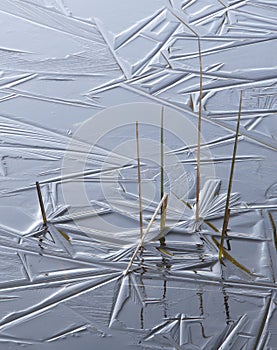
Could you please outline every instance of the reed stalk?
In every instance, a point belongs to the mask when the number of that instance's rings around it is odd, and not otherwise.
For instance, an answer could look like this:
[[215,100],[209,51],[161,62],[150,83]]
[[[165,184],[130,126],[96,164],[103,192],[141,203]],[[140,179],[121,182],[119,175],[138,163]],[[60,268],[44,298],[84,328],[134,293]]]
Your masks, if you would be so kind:
[[[161,117],[160,138],[160,171],[161,175],[160,186],[160,199],[162,199],[164,194],[164,107],[162,107]],[[166,200],[162,206],[161,210],[160,230],[161,234],[160,243],[161,245],[165,245],[165,239],[164,235],[166,216],[167,202],[167,198]]]
[[200,183],[201,169],[200,171],[201,159],[201,136],[202,114],[202,108],[203,86],[203,66],[202,59],[201,46],[200,37],[198,37],[198,44],[199,66],[199,106],[198,117],[197,138],[197,164],[196,185],[196,214],[195,212],[196,220],[196,229],[198,232],[199,228],[199,206],[200,188],[201,184]]
[[42,196],[39,182],[36,182],[36,186],[39,202],[41,212],[44,226],[47,226],[47,219],[44,205]]
[[139,136],[139,130],[138,121],[136,121],[136,136],[137,154],[137,160],[138,178],[138,186],[139,204],[139,214],[140,232],[140,238],[142,238],[143,234],[143,224],[142,205],[142,197],[141,182],[141,178],[140,159],[140,155]]
[[240,96],[239,109],[237,122],[235,140],[233,149],[233,153],[231,166],[229,179],[228,190],[226,200],[224,218],[222,230],[221,239],[219,249],[219,260],[221,261],[223,256],[223,252],[224,240],[227,232],[229,219],[230,215],[230,211],[229,204],[231,195],[233,179],[236,156],[237,151],[238,139],[240,124],[242,105],[242,92],[241,90]]

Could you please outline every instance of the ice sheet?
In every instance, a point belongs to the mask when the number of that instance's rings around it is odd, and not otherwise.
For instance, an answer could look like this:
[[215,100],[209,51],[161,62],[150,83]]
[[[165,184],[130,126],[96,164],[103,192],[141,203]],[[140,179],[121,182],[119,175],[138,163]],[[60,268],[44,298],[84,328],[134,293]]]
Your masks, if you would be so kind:
[[[276,110],[276,2],[272,0],[191,0],[118,1],[106,0],[1,0],[0,5],[1,36],[0,45],[0,258],[2,268],[0,274],[0,349],[77,349],[217,349],[275,349],[277,343],[276,282],[277,276],[276,251],[277,247]],[[161,239],[160,214],[149,229],[144,245],[134,259],[127,274],[126,269],[140,240],[140,222],[136,133],[136,120],[139,130],[141,181],[143,214],[142,225],[145,230],[160,201],[162,177],[165,191],[169,193],[164,244]],[[242,109],[230,206],[231,212],[225,244],[224,265],[217,259],[222,230],[241,91]],[[197,128],[200,108],[202,112],[201,149],[201,187],[199,203],[200,231],[196,230],[197,154]],[[46,220],[39,202],[35,181],[39,181]],[[163,149],[160,144],[162,114],[164,119]],[[199,42],[202,56],[202,75],[199,60]],[[164,175],[159,166],[163,153]],[[203,84],[202,95],[200,91],[201,75]]]

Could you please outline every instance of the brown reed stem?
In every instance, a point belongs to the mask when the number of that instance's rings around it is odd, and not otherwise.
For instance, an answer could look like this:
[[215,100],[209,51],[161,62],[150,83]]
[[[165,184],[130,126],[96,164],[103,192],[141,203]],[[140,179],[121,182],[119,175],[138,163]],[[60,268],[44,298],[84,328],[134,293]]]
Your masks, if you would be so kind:
[[143,225],[142,206],[142,197],[141,182],[141,178],[140,159],[140,155],[139,138],[139,134],[138,121],[136,121],[136,135],[137,153],[137,157],[138,175],[138,186],[139,204],[139,213],[140,231],[140,238],[142,238],[143,234]]
[[198,37],[198,43],[199,65],[199,104],[198,121],[198,125],[197,146],[197,166],[196,187],[196,229],[198,232],[199,228],[199,206],[200,188],[201,184],[200,183],[200,177],[201,173],[200,169],[201,157],[201,135],[202,113],[202,107],[203,85],[203,67],[201,50],[201,46],[200,37]]
[[232,188],[234,170],[236,158],[238,139],[240,124],[242,105],[242,92],[241,90],[240,95],[239,109],[238,116],[236,130],[235,140],[233,149],[233,153],[231,166],[229,179],[228,190],[226,200],[224,218],[221,237],[220,245],[219,250],[219,259],[221,262],[223,255],[223,250],[224,240],[227,232],[229,219],[230,215],[230,210],[229,205]]
[[44,205],[42,196],[39,182],[36,182],[36,187],[39,201],[42,217],[43,219],[43,223],[45,227],[47,224],[47,219]]

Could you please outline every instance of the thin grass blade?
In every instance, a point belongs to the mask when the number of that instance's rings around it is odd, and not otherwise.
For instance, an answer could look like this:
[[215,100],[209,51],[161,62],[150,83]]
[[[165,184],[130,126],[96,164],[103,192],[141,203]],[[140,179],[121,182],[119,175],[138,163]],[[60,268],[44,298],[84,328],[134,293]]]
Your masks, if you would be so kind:
[[140,238],[142,238],[143,234],[143,224],[142,205],[142,198],[141,181],[141,177],[140,160],[140,156],[139,137],[139,130],[138,121],[136,121],[136,135],[137,153],[137,158],[138,176],[138,185],[139,203],[139,213],[140,231]]
[[242,105],[242,92],[241,90],[240,96],[239,109],[237,123],[235,139],[233,151],[232,161],[231,166],[229,179],[228,190],[226,199],[225,210],[224,219],[221,238],[219,250],[219,258],[220,262],[222,260],[223,252],[224,239],[227,231],[230,213],[229,204],[231,195],[234,170],[236,158],[237,149],[239,132],[241,115]]
[[44,225],[47,225],[47,219],[44,205],[42,196],[39,182],[36,182],[36,186],[39,202],[40,207],[43,220]]
[[201,135],[202,113],[202,107],[203,85],[203,67],[201,49],[201,44],[199,36],[198,39],[198,44],[199,66],[199,80],[200,78],[199,85],[199,104],[198,121],[198,125],[197,146],[197,166],[196,187],[196,205],[195,203],[196,209],[196,230],[199,230],[199,206],[200,188],[201,184],[200,183],[200,178],[201,172],[200,168],[201,150]]

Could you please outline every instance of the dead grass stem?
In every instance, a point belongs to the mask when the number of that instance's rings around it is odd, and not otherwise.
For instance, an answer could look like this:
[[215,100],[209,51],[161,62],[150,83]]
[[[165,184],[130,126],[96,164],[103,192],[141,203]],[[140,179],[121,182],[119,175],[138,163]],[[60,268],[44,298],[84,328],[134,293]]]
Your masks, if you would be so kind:
[[224,218],[222,230],[221,239],[219,249],[219,259],[221,262],[223,255],[223,250],[224,240],[227,232],[230,213],[230,211],[229,204],[231,195],[233,179],[236,156],[237,151],[238,139],[240,124],[242,105],[242,92],[241,90],[240,96],[239,109],[237,122],[235,140],[233,149],[233,153],[231,166],[229,179],[228,190],[226,200]]

